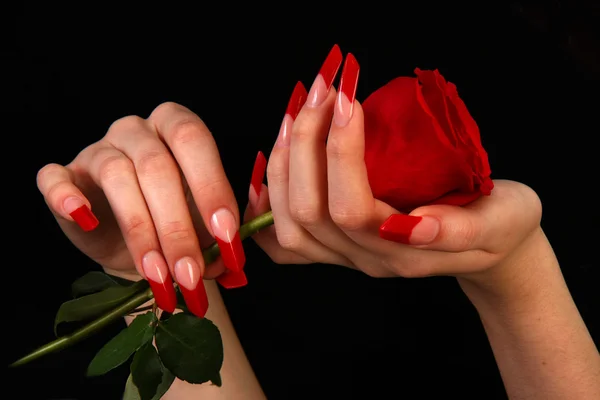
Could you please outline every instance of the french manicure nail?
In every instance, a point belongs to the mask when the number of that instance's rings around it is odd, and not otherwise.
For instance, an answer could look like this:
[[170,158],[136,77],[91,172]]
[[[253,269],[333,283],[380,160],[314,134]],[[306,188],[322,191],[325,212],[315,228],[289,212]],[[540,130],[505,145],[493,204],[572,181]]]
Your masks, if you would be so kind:
[[188,308],[192,313],[199,317],[204,317],[208,308],[208,298],[201,275],[198,263],[190,257],[184,257],[176,262],[174,269],[174,273],[181,292]]
[[142,262],[142,268],[145,275],[153,292],[155,301],[158,307],[163,310],[171,313],[175,310],[177,302],[175,290],[172,281],[167,264],[162,256],[159,252],[153,250],[144,255]]
[[259,203],[260,195],[262,188],[262,184],[267,164],[267,161],[263,153],[259,150],[254,164],[249,192],[249,203],[253,210],[257,209]]
[[290,145],[290,137],[292,130],[293,123],[305,102],[306,102],[307,94],[305,87],[301,82],[297,82],[291,95],[286,110],[279,133],[277,141],[277,145],[287,147]]
[[83,230],[87,232],[94,230],[99,224],[99,221],[86,204],[82,200],[77,197],[69,197],[64,201],[63,206],[65,212],[69,214],[73,219],[80,227]]
[[346,58],[340,80],[340,89],[337,95],[336,104],[334,110],[334,122],[338,127],[342,127],[346,126],[352,117],[353,108],[354,104],[360,67],[355,57],[350,52]]
[[227,271],[218,277],[216,278],[217,282],[227,289],[232,289],[241,287],[246,286],[248,282],[245,274],[243,270],[238,271]]
[[330,51],[319,72],[309,92],[306,104],[312,108],[319,106],[326,98],[336,76],[343,59],[341,51],[338,45],[336,43]]
[[381,238],[392,241],[404,244],[423,245],[431,243],[438,235],[440,228],[440,223],[437,218],[426,216],[413,216],[401,214],[393,214],[380,226],[379,233]]
[[211,219],[211,225],[214,235],[219,247],[222,258],[226,268],[233,271],[240,271],[243,267],[245,263],[245,255],[235,218],[232,212],[226,208],[221,208],[214,213]]

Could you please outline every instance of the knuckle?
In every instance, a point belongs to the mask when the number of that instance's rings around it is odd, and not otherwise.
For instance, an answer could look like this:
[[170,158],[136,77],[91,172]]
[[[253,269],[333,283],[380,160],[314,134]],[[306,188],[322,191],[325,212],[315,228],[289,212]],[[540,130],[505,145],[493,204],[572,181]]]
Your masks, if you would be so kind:
[[168,141],[173,145],[184,145],[196,141],[206,139],[211,136],[205,128],[202,122],[196,119],[186,118],[174,124],[167,134]]
[[400,259],[396,257],[388,256],[390,257],[383,257],[380,261],[380,268],[377,268],[378,271],[385,271],[386,273],[405,278],[414,278],[422,276],[421,269],[418,264],[418,260],[411,260],[411,261]]
[[51,163],[46,165],[39,169],[36,176],[36,180],[38,187],[42,187],[46,179],[51,176],[62,171],[63,167],[55,163]]
[[288,176],[288,172],[282,162],[280,162],[279,157],[275,157],[274,158],[272,154],[268,163],[266,173],[268,181],[270,185],[279,185],[286,182]]
[[140,216],[135,215],[128,218],[122,222],[122,230],[125,236],[131,239],[136,240],[136,238],[144,238],[148,237],[149,232],[152,232],[154,228],[152,222]]
[[311,122],[307,120],[309,119],[298,117],[294,122],[291,135],[295,141],[299,141],[314,140],[314,132],[315,128]]
[[477,241],[481,232],[481,230],[477,228],[473,220],[471,219],[466,219],[465,222],[456,227],[454,232],[452,232],[452,236],[456,237],[458,249],[462,249],[466,250],[471,248]]
[[140,130],[147,129],[147,124],[145,120],[138,116],[134,115],[128,115],[130,116],[123,117],[113,122],[109,128],[106,136],[109,137],[126,134],[133,130]]
[[164,172],[172,167],[173,163],[172,157],[166,150],[160,149],[150,149],[143,151],[135,161],[135,168],[138,174],[142,176],[155,176],[164,174]]
[[282,250],[283,249],[277,249],[273,250],[265,250],[265,251],[268,256],[274,263],[279,264],[285,264],[289,262],[289,256],[286,256]]
[[115,155],[117,154],[106,157],[99,165],[98,172],[99,180],[103,186],[113,184],[117,181],[121,180],[125,177],[132,175],[134,169],[131,161],[123,155]]
[[290,214],[293,220],[297,222],[303,226],[313,226],[319,223],[322,219],[318,204],[315,202],[308,202],[304,201],[299,204],[293,201],[292,201],[290,205]]
[[330,214],[334,223],[342,229],[346,231],[357,231],[366,227],[368,222],[368,218],[367,214],[356,209],[354,209],[345,204],[341,205],[332,204],[330,207]]
[[219,174],[217,176],[213,176],[210,180],[203,182],[188,182],[196,198],[205,198],[212,197],[216,194],[222,194],[225,188],[229,189],[229,182],[226,176]]
[[196,237],[195,232],[192,227],[182,222],[178,221],[174,221],[161,225],[158,230],[160,236],[165,240],[170,242],[181,241],[187,241],[191,239]]
[[326,148],[327,157],[330,159],[339,160],[349,159],[348,158],[356,156],[356,151],[353,152],[349,150],[347,145],[347,141],[344,141],[343,135],[329,135]]
[[277,239],[280,246],[285,250],[294,252],[299,249],[300,249],[302,245],[303,239],[301,234],[297,232],[289,231],[283,232],[277,231]]
[[150,117],[165,114],[171,114],[177,111],[181,110],[182,106],[181,106],[177,103],[170,101],[169,101],[159,104],[152,112]]

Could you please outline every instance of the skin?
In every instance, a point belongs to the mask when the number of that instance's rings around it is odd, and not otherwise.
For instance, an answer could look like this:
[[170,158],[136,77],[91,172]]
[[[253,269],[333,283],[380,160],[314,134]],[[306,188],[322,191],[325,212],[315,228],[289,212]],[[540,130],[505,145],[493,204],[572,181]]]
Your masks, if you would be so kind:
[[[512,399],[600,399],[600,356],[568,291],[552,248],[540,226],[542,211],[540,199],[532,189],[517,182],[496,180],[494,192],[464,207],[428,206],[414,210],[411,215],[430,216],[438,220],[407,245],[381,240],[377,231],[382,222],[398,211],[371,196],[364,163],[364,136],[362,108],[356,101],[349,122],[342,127],[332,121],[337,94],[333,87],[320,105],[303,107],[293,125],[289,147],[276,142],[267,165],[268,184],[246,208],[245,221],[272,209],[276,224],[255,235],[254,240],[277,264],[330,263],[357,269],[375,278],[443,275],[454,276],[479,313],[491,344],[508,393]],[[38,173],[38,186],[64,232],[76,246],[110,273],[140,279],[142,256],[151,249],[162,252],[170,268],[180,256],[192,256],[200,263],[205,279],[213,278],[225,271],[220,261],[205,267],[199,250],[213,241],[208,222],[212,212],[225,205],[235,212],[238,208],[209,130],[194,113],[182,106],[168,102],[159,106],[149,118],[127,117],[115,122],[102,140],[85,148],[68,166],[48,165]],[[165,398],[260,399],[264,396],[236,336],[215,284],[206,282],[210,305],[208,317],[215,321],[223,334],[225,353],[222,388],[176,382]],[[64,209],[65,199],[76,196],[92,207],[101,224],[94,232],[81,232]],[[159,193],[170,193],[166,202]]]

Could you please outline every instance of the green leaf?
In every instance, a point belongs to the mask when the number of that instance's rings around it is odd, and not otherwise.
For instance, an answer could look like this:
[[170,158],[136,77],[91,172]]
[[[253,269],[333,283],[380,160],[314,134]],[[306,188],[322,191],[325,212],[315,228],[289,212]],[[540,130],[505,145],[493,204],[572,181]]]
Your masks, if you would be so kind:
[[60,307],[55,318],[54,330],[56,335],[58,325],[63,322],[70,322],[86,320],[100,315],[116,307],[126,300],[134,295],[143,291],[149,286],[147,280],[141,280],[130,286],[126,287],[118,286],[108,288],[102,291],[65,302]]
[[134,283],[134,282],[110,275],[100,271],[92,271],[77,279],[72,285],[72,294],[74,298],[76,298],[93,293],[99,292],[110,287],[119,286],[129,286]]
[[126,383],[122,400],[141,400],[141,398],[139,392],[132,379],[132,375],[130,374],[126,382]]
[[89,365],[87,371],[87,376],[96,376],[101,375],[117,367],[129,359],[129,357],[143,345],[151,340],[153,336],[153,325],[156,321],[156,315],[152,312],[148,312],[135,318],[129,326],[123,330],[112,339],[98,352]]
[[[160,400],[168,390],[171,386],[176,376],[163,366],[163,371],[162,380],[158,387],[156,392],[152,400]],[[130,374],[126,383],[124,393],[123,400],[141,400],[141,396],[137,387],[133,381],[132,374]]]
[[164,365],[180,379],[197,384],[210,381],[216,377],[222,367],[223,359],[223,344],[219,330],[210,320],[183,313],[172,315],[167,321],[159,322],[156,331],[156,343],[160,357]]
[[163,368],[162,380],[158,387],[155,396],[151,400],[160,400],[164,394],[168,391],[172,384],[175,379],[175,375],[163,365],[161,364]]
[[221,376],[219,372],[217,372],[216,376],[211,379],[211,383],[216,386],[219,387],[223,386],[222,385],[222,381]]
[[133,381],[140,394],[141,400],[151,400],[155,395],[158,387],[162,380],[163,368],[161,361],[156,350],[151,342],[146,342],[135,354],[130,368]]

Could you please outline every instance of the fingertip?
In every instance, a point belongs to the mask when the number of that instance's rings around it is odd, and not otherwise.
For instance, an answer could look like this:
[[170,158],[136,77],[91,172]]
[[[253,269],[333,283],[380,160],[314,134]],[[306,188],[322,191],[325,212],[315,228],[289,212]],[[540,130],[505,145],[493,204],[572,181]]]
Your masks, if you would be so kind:
[[386,240],[392,241],[404,244],[415,245],[424,245],[432,243],[437,237],[440,231],[441,223],[436,217],[428,216],[416,216],[401,214],[394,214],[389,217],[380,227],[379,231],[380,237]]
[[99,225],[99,221],[90,208],[80,197],[75,196],[71,196],[63,201],[62,209],[63,213],[69,216],[73,221],[79,225],[81,229],[87,232],[94,230]]

